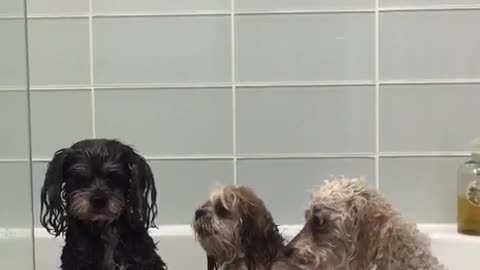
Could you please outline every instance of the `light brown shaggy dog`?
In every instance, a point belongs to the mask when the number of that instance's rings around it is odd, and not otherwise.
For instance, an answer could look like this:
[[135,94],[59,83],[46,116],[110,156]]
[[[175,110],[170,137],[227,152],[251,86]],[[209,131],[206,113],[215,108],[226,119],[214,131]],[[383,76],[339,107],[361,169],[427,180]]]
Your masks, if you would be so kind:
[[292,261],[304,269],[317,270],[446,270],[431,253],[429,238],[418,230],[415,224],[406,222],[385,198],[375,190],[367,187],[364,180],[339,178],[330,181],[313,192],[311,202],[305,214],[307,223],[299,233],[289,244],[292,249],[291,257]]
[[216,269],[235,270],[300,270],[288,263],[286,257],[286,249],[284,240],[277,228],[270,213],[266,208],[264,203],[250,188],[239,186],[223,186],[215,189],[210,194],[209,199],[196,210],[194,221],[192,225],[197,239],[207,254],[208,270]]

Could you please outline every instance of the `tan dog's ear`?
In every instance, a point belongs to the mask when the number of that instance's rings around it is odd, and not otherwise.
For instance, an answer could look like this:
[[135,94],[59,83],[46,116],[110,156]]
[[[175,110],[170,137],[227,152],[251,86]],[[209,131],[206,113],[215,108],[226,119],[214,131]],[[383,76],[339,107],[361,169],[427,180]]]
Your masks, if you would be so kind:
[[368,252],[368,257],[372,260],[380,258],[386,255],[385,252],[387,250],[393,236],[393,227],[392,216],[388,213],[383,212],[383,211],[375,205],[370,207],[368,207],[368,211],[366,211],[362,226],[361,232],[360,232],[362,239],[366,245]]

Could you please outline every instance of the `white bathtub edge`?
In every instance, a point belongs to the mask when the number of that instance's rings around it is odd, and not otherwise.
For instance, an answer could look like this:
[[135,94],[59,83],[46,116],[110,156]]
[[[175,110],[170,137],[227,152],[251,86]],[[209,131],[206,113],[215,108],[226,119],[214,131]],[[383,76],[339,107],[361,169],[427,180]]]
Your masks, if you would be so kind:
[[[442,239],[456,239],[464,241],[474,241],[480,243],[480,237],[458,234],[456,224],[419,224],[420,230],[428,234],[433,239],[441,238]],[[155,237],[174,237],[178,236],[189,237],[193,237],[192,229],[190,225],[162,225],[150,230],[150,234]],[[32,235],[31,229],[25,228],[0,228],[0,239],[30,238]],[[286,236],[293,236],[301,229],[303,225],[281,225],[279,228],[280,232]],[[36,227],[34,230],[34,234],[36,238],[54,238],[47,233],[45,229]]]

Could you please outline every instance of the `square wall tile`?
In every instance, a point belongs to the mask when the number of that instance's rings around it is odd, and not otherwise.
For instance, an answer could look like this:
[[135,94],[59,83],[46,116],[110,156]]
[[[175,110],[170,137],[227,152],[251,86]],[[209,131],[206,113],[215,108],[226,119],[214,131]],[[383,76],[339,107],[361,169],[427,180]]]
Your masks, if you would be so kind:
[[380,189],[393,204],[396,207],[408,218],[413,221],[421,223],[451,223],[456,221],[456,185],[457,179],[456,174],[458,166],[466,160],[462,158],[382,158],[380,161]]
[[29,23],[30,75],[31,83],[33,87],[46,86],[88,86],[90,81],[89,74],[89,51],[88,18],[69,18],[65,19],[57,18],[49,19],[43,18],[41,19],[29,19]]
[[374,151],[375,129],[375,94],[374,87],[365,86],[334,87],[286,87],[264,88],[237,88],[237,127],[238,149],[239,153],[305,153],[352,152],[363,152]]
[[461,78],[465,79],[480,78],[480,35],[476,35],[477,27],[480,23],[480,10],[452,10],[450,11],[426,11],[404,12],[389,12],[380,14],[379,43],[380,78],[384,80],[455,79]]
[[231,80],[231,51],[230,20],[229,16],[173,16],[171,17],[139,17],[95,18],[94,25],[95,83],[100,84],[143,84],[166,83],[226,82]]
[[479,108],[478,101],[480,97],[480,85],[451,84],[453,85],[411,85],[381,86],[380,93],[380,145],[381,151],[399,152],[404,151],[459,151],[470,150],[470,143],[473,138],[480,136],[480,125],[477,125]]
[[134,145],[143,155],[177,155],[200,154],[232,154],[232,104],[231,89],[137,89],[133,90],[112,90],[96,91],[97,137],[117,138]]
[[22,0],[3,0],[1,1],[0,2],[0,17],[3,16],[24,16],[24,1]]
[[89,0],[76,0],[72,1],[56,0],[27,0],[28,10],[29,15],[58,15],[62,16],[81,15],[88,15],[89,11]]
[[177,0],[173,1],[169,0],[139,0],[135,1],[123,0],[96,0],[94,3],[94,13],[128,13],[130,14],[160,12],[178,12],[199,11],[206,10],[210,11],[215,10],[220,10],[229,11],[231,0],[204,0],[200,1],[196,0]]
[[35,269],[37,270],[60,269],[61,263],[61,259],[62,249],[65,244],[64,239],[61,237],[55,238],[47,233],[45,229],[41,229],[36,231],[35,240]]
[[374,172],[374,159],[358,159],[284,159],[270,160],[266,159],[262,160],[240,160],[238,166],[238,184],[250,186],[256,191],[258,196],[263,199],[274,217],[277,224],[302,224],[304,221],[304,212],[310,199],[310,192],[316,187],[320,185],[331,176],[364,177],[374,186],[375,181]]
[[237,80],[242,82],[249,81],[310,81],[353,80],[370,80],[374,78],[374,14],[364,13],[326,14],[285,14],[263,15],[236,15],[236,38]]
[[0,159],[11,159],[28,158],[29,154],[28,127],[28,112],[27,95],[26,91],[0,91],[0,106],[1,110],[0,117],[0,125],[1,129],[0,136]]
[[423,7],[444,6],[448,6],[471,5],[475,5],[480,4],[480,0],[379,0],[379,7],[412,7],[419,6]]
[[[181,270],[192,269],[207,269],[207,260],[205,252],[194,238],[193,236],[189,235],[188,236],[182,235],[175,235],[173,236],[168,236],[154,237],[154,241],[158,241],[158,252],[165,261],[169,269],[177,269]],[[188,259],[184,258],[187,253],[188,255]]]
[[2,19],[0,22],[0,34],[2,37],[0,55],[0,88],[21,88],[26,89],[27,74],[26,73],[26,64],[25,29],[24,19]]
[[342,9],[358,9],[375,8],[375,0],[324,0],[320,1],[316,0],[236,0],[236,9],[239,10],[294,10],[298,9],[305,10],[312,10],[319,9],[323,10]]
[[32,152],[34,158],[52,158],[55,151],[61,148],[68,147],[75,142],[82,139],[90,138],[92,135],[92,122],[91,95],[89,91],[77,90],[58,91],[55,90],[51,91],[31,91],[31,111],[32,141]]
[[[34,219],[34,223],[35,227],[43,227],[40,223],[40,202],[41,190],[43,186],[44,181],[46,172],[48,167],[48,162],[44,161],[40,162],[35,160],[32,164],[33,191]],[[52,156],[53,158],[53,153]]]
[[175,160],[165,161],[149,161],[151,166],[156,180],[157,194],[157,199],[159,212],[157,224],[191,224],[194,216],[195,209],[208,199],[209,192],[214,185],[219,184],[233,184],[233,160]]
[[26,162],[0,162],[0,175],[2,175],[0,197],[0,228],[20,228],[25,229],[31,227],[31,202],[30,169],[29,162],[25,161]]
[[33,262],[32,257],[33,259],[33,242],[31,238],[31,230],[25,230],[20,237],[15,237],[11,238],[5,237],[0,238],[0,250],[2,250],[0,265],[1,269],[29,270],[34,269]]

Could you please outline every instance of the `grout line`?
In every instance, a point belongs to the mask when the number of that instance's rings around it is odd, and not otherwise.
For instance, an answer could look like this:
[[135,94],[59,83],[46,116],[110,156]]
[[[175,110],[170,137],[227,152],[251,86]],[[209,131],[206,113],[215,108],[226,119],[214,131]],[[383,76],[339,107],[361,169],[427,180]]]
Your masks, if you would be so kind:
[[[409,157],[413,158],[436,157],[442,158],[455,157],[467,157],[471,155],[468,151],[454,151],[446,152],[381,152],[377,153],[373,152],[343,153],[278,153],[250,154],[237,154],[236,159],[239,160],[274,159],[352,159],[361,158],[369,159],[373,159],[377,156],[380,158],[396,158]],[[159,160],[235,160],[235,155],[200,155],[156,156],[150,156],[146,155],[145,158],[152,161]],[[0,163],[26,162],[30,159],[24,159],[14,158],[10,159],[6,158],[0,158]],[[32,162],[47,162],[51,160],[51,158],[45,157],[36,157],[32,158]]]
[[28,19],[72,19],[84,19],[89,18],[89,14],[87,13],[83,14],[33,14],[28,16]]
[[364,80],[359,81],[279,81],[277,82],[273,81],[267,82],[269,81],[261,82],[242,82],[237,84],[238,87],[277,87],[300,86],[363,86],[374,85],[375,83],[374,81]]
[[169,84],[127,84],[119,85],[109,84],[111,85],[105,84],[95,85],[96,90],[118,90],[141,89],[163,89],[182,88],[186,89],[195,88],[231,88],[232,84],[230,83],[173,83]]
[[197,16],[226,16],[231,15],[232,11],[224,10],[205,10],[201,11],[197,11],[175,12],[153,12],[147,13],[149,12],[137,13],[120,13],[122,12],[114,13],[97,13],[93,14],[93,17],[98,18],[107,18],[130,17],[174,17]]
[[[461,10],[480,10],[480,5],[476,4],[472,4],[470,5],[450,5],[428,6],[387,7],[377,7],[374,9],[369,8],[363,9],[327,9],[305,10],[240,10],[242,11],[214,10],[188,11],[182,12],[161,12],[125,13],[98,13],[92,14],[92,11],[87,14],[36,14],[27,16],[30,19],[64,19],[87,18],[91,17],[98,18],[132,17],[168,17],[191,16],[206,16],[227,15],[231,15],[232,12],[238,15],[257,15],[280,14],[309,14],[350,13],[362,13],[387,12],[416,11],[438,11]],[[0,20],[23,19],[23,16],[11,15],[0,15]]]
[[320,9],[298,10],[280,10],[282,9],[275,10],[246,10],[236,11],[235,14],[240,15],[259,15],[282,14],[335,14],[358,13],[372,13],[376,10],[366,8],[368,9]]
[[428,6],[423,6],[391,7],[385,7],[379,8],[380,13],[381,12],[389,12],[410,11],[444,11],[465,10],[476,10],[480,9],[480,5],[476,4],[473,4],[469,5],[450,5]]
[[436,79],[438,80],[432,79],[428,79],[426,80],[390,80],[380,81],[379,83],[382,85],[434,85],[453,84],[478,84],[480,83],[480,79]]
[[375,22],[374,26],[375,36],[375,186],[377,190],[380,190],[380,175],[379,177],[380,169],[379,159],[380,141],[380,110],[379,101],[380,103],[379,94],[379,22],[379,0],[375,0]]
[[453,151],[451,152],[384,152],[379,154],[380,157],[393,158],[410,157],[414,158],[429,157],[467,157],[471,155],[471,153],[462,151],[458,151],[458,152]]
[[[28,162],[31,160],[28,158],[12,158],[14,159],[1,158],[0,161],[0,163],[15,163],[24,162]],[[33,159],[32,160],[33,162]]]
[[317,153],[300,153],[296,154],[292,153],[286,154],[278,153],[280,154],[239,154],[238,159],[246,160],[253,159],[318,159],[323,159],[330,158],[335,159],[340,158],[338,159],[347,158],[373,158],[375,154],[371,153]]
[[236,39],[235,38],[235,0],[231,0],[230,5],[231,3],[231,12],[230,16],[231,20],[230,24],[231,28],[231,72],[232,94],[232,132],[233,154],[233,183],[235,186],[238,182],[238,171],[237,148],[237,119],[236,114],[237,116],[236,101],[236,54],[235,49],[236,51],[235,43]]
[[[248,88],[291,87],[310,87],[325,87],[330,86],[334,87],[339,86],[376,86],[378,82],[372,81],[313,81],[315,82],[301,81],[296,82],[290,81],[285,82],[247,82],[235,83],[235,88]],[[176,84],[135,84],[113,85],[93,85],[96,91],[119,90],[144,89],[166,90],[173,89],[195,89],[226,88],[230,88],[234,85],[230,83],[202,83],[198,84],[188,83],[178,83]],[[445,85],[468,84],[480,84],[480,79],[453,79],[451,80],[394,80],[378,81],[379,86],[386,85]],[[71,85],[55,86],[31,86],[30,91],[55,91],[84,90],[91,90],[92,86],[80,86]],[[17,86],[0,86],[0,92],[24,91],[24,88]]]
[[88,16],[89,34],[89,56],[90,76],[90,80],[91,102],[91,109],[92,133],[92,137],[96,139],[96,116],[95,105],[96,107],[95,98],[94,75],[94,67],[93,40],[93,15],[92,17],[93,11],[93,0],[89,0],[89,12]]
[[24,24],[25,52],[25,65],[26,85],[27,117],[28,156],[28,160],[30,188],[30,229],[29,236],[31,237],[32,247],[31,245],[32,257],[32,262],[33,270],[37,269],[36,260],[37,255],[36,252],[36,237],[34,228],[35,226],[35,206],[34,197],[35,199],[33,188],[34,184],[33,179],[33,163],[32,158],[33,154],[32,149],[32,140],[31,99],[30,91],[31,87],[30,78],[30,64],[29,41],[28,11],[27,0],[23,0]]

